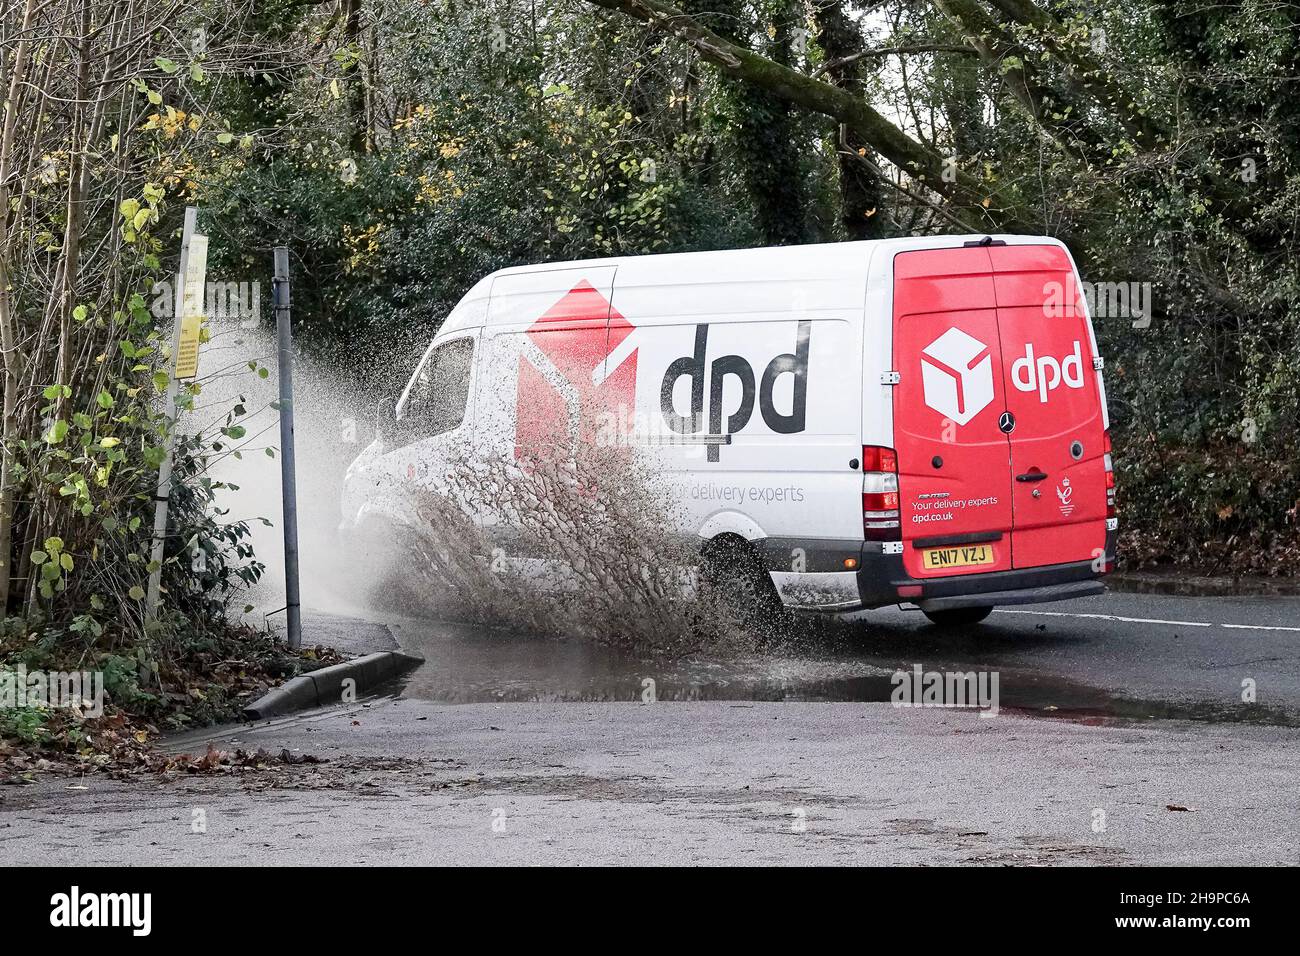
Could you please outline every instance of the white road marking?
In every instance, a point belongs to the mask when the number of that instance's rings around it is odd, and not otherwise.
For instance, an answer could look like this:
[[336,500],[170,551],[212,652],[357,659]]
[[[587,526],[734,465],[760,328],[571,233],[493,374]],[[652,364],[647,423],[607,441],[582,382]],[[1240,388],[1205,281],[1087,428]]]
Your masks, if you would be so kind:
[[1278,626],[1249,625],[1241,624],[1224,624],[1218,625],[1225,628],[1276,631],[1300,632],[1300,627]]
[[995,608],[996,613],[1097,619],[1128,623],[1140,623],[1192,627],[1220,627],[1228,629],[1293,632],[1300,633],[1300,627],[1182,621],[1126,617],[1117,615],[1092,613],[1032,611],[1026,610]]
[[1130,623],[1145,623],[1197,627],[1211,627],[1215,624],[1208,622],[1198,622],[1135,618],[1107,614],[1091,613],[1034,611],[1005,609],[997,608],[997,613],[1020,614],[1042,616],[1072,617],[1098,619]]

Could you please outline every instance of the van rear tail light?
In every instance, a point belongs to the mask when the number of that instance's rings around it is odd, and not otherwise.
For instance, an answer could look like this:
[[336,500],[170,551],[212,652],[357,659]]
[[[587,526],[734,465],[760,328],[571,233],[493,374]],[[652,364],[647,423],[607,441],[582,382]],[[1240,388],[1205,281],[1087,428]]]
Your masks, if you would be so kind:
[[1117,517],[1116,498],[1116,485],[1113,467],[1112,446],[1110,435],[1108,429],[1104,434],[1104,454],[1103,458],[1105,473],[1107,518],[1113,518]]
[[897,457],[894,449],[876,446],[863,446],[863,469],[865,473],[878,472],[897,474]]
[[865,541],[901,541],[900,510],[897,471],[897,457],[894,449],[876,446],[863,446],[863,492],[862,503]]

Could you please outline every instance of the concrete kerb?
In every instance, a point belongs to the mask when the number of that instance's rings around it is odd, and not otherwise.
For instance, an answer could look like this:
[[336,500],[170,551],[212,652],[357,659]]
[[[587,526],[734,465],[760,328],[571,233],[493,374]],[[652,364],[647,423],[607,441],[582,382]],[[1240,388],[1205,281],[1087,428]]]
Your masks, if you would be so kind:
[[298,711],[343,702],[345,681],[353,681],[352,689],[358,694],[369,691],[423,663],[422,659],[399,652],[390,651],[370,654],[298,676],[273,689],[243,710],[245,720],[257,721]]

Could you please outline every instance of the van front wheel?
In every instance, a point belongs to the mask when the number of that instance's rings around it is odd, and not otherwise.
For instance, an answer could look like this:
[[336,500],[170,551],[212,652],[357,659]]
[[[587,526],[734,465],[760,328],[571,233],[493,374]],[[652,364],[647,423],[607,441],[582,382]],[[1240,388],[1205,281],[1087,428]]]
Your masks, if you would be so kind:
[[931,611],[923,611],[926,617],[934,624],[941,627],[953,627],[974,625],[986,619],[992,611],[994,607],[973,607]]

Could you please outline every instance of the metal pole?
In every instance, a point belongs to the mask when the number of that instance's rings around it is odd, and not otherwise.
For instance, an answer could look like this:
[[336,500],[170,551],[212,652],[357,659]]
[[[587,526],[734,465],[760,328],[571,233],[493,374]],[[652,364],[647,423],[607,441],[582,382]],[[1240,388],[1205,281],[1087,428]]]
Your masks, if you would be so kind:
[[178,383],[174,373],[179,349],[184,305],[184,286],[188,265],[190,245],[196,228],[197,207],[186,207],[179,270],[176,278],[173,327],[164,408],[167,420],[163,443],[164,454],[160,467],[158,489],[156,494],[150,565],[152,569],[148,582],[146,598],[146,621],[151,622],[157,619],[173,466],[174,440],[179,414],[176,407]]
[[290,293],[288,247],[279,246],[274,249],[273,296],[277,333],[280,428],[286,604],[289,649],[301,648],[301,629],[294,437],[294,421],[292,373],[293,369],[292,337],[290,319]]

